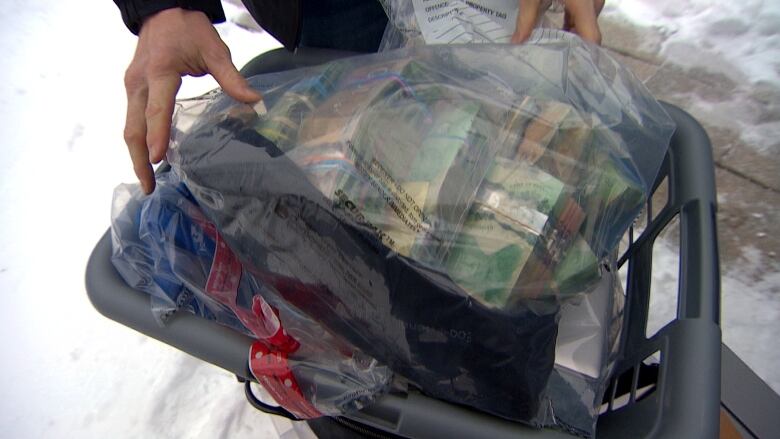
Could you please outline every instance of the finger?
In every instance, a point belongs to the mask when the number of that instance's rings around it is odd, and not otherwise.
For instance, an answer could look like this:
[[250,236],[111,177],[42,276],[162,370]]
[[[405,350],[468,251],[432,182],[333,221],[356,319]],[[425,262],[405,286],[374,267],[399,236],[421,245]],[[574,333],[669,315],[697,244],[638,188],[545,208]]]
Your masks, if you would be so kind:
[[145,110],[146,136],[146,143],[149,149],[148,160],[152,163],[158,163],[163,159],[167,150],[170,138],[171,124],[175,102],[175,97],[181,85],[181,77],[176,73],[171,73],[149,78],[148,99]]
[[516,28],[511,40],[512,43],[517,44],[524,42],[529,38],[535,26],[539,15],[540,5],[540,0],[519,0],[519,11],[516,23]]
[[601,34],[597,22],[597,17],[595,8],[593,2],[580,0],[566,0],[565,7],[564,29],[572,31],[576,33],[585,40],[597,44],[601,44]]
[[244,77],[242,77],[230,59],[229,53],[225,47],[224,53],[204,58],[205,63],[208,70],[222,88],[224,92],[233,98],[241,102],[248,103],[256,102],[262,100],[262,95],[251,88]]
[[144,115],[146,104],[147,95],[145,89],[132,92],[128,91],[128,102],[124,138],[128,148],[135,173],[145,193],[149,194],[153,191],[155,185],[153,172],[146,143],[146,121]]

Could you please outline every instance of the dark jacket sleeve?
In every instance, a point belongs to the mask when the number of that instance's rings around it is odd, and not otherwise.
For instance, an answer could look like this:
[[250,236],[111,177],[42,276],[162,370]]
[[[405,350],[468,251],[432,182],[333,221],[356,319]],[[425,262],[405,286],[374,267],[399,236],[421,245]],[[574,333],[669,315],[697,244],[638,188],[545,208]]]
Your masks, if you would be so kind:
[[137,35],[145,18],[165,9],[173,8],[177,7],[189,10],[201,11],[207,15],[210,20],[214,23],[225,22],[225,16],[221,5],[220,0],[114,0],[115,4],[119,7],[123,21],[131,32]]
[[301,0],[242,0],[242,2],[255,20],[261,27],[279,41],[286,49],[292,50],[299,45],[302,20],[302,9]]

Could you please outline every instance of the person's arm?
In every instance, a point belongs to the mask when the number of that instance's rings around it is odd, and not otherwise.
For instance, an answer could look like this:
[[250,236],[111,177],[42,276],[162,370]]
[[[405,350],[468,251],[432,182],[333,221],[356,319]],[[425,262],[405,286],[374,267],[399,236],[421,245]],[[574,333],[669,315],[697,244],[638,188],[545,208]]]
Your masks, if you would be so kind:
[[220,23],[225,21],[225,15],[220,0],[114,0],[121,13],[122,19],[127,27],[133,34],[138,35],[140,31],[143,21],[148,17],[165,9],[180,8],[187,10],[199,11],[204,13],[212,23]]
[[[127,112],[124,136],[133,164],[134,170],[145,192],[152,193],[155,185],[152,164],[161,161],[167,152],[176,95],[183,75],[200,76],[211,73],[225,93],[237,100],[248,103],[260,100],[261,96],[251,88],[232,63],[229,50],[212,25],[213,17],[199,10],[189,10],[178,7],[165,7],[140,18],[138,33],[138,42],[134,56],[125,74],[125,86],[127,93]],[[121,5],[155,3],[158,7],[168,3],[138,0],[129,2],[114,0]],[[172,3],[183,4],[208,3],[178,0]],[[128,21],[127,26],[133,31],[134,21]]]
[[[563,30],[578,34],[582,39],[597,44],[601,44],[601,35],[597,20],[598,16],[603,8],[605,0],[565,0],[565,7]],[[540,7],[543,2],[542,0],[519,0],[520,13],[518,15],[516,29],[511,39],[511,43],[521,43],[527,40],[535,27],[540,14]]]

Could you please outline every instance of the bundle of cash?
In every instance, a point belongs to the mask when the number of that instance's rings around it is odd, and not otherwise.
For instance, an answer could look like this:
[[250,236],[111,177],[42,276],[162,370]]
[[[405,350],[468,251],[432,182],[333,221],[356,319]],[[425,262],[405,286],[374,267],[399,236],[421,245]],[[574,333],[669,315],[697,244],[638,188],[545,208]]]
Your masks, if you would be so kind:
[[363,145],[368,153],[372,178],[381,182],[389,191],[382,196],[389,201],[387,214],[397,218],[392,233],[406,236],[398,238],[411,246],[414,242],[414,257],[430,263],[441,259],[436,255],[443,251],[448,239],[441,233],[451,229],[462,221],[479,181],[473,179],[472,175],[480,173],[489,154],[485,143],[487,139],[477,127],[482,120],[479,116],[480,106],[476,101],[432,101],[424,109],[411,102],[408,109],[417,118],[393,117],[399,111],[392,107],[379,108],[361,119],[361,128],[354,139],[356,145]]
[[564,185],[561,181],[539,169],[524,162],[505,159],[497,157],[488,172],[472,206],[468,217],[456,239],[447,258],[447,272],[469,293],[489,304],[501,307],[506,306],[516,291],[530,288],[529,282],[536,284],[535,278],[521,279],[521,274],[533,258],[540,259],[540,253],[547,253],[541,248],[550,242],[549,237],[544,235],[548,228],[548,223],[557,223],[556,208],[568,199]]
[[579,234],[598,258],[603,258],[616,244],[615,236],[620,236],[620,231],[625,230],[633,219],[628,212],[635,212],[640,208],[644,195],[639,177],[634,175],[624,148],[613,132],[591,113],[584,117],[571,106],[557,102],[542,103],[539,117],[529,124],[517,149],[516,157],[534,164],[567,184],[585,215]]
[[460,233],[454,241],[447,256],[445,268],[450,277],[472,296],[487,305],[504,308],[508,302],[513,287],[520,276],[520,272],[530,256],[539,236],[524,225],[508,218],[484,205],[474,205],[470,211]]
[[447,261],[447,272],[472,295],[491,305],[508,308],[518,300],[551,297],[561,298],[584,291],[593,282],[599,280],[598,258],[593,249],[594,237],[604,225],[598,222],[598,218],[614,217],[615,210],[605,215],[598,209],[608,209],[625,196],[627,186],[621,183],[621,173],[593,166],[601,152],[593,142],[596,137],[592,128],[572,106],[558,102],[539,102],[525,97],[520,104],[505,115],[502,128],[497,130],[501,157],[496,157],[480,188],[469,217],[455,243]]
[[[377,104],[365,109],[355,121],[353,128],[342,128],[339,143],[326,144],[330,154],[323,154],[323,146],[311,141],[288,154],[291,159],[302,164],[317,163],[320,170],[311,175],[312,181],[322,192],[336,201],[348,202],[364,221],[381,231],[382,241],[400,254],[411,257],[414,248],[419,252],[431,252],[431,243],[447,241],[437,235],[436,227],[461,221],[470,202],[465,178],[451,176],[455,172],[474,172],[474,161],[466,162],[466,158],[482,152],[487,157],[484,146],[476,142],[481,139],[470,135],[480,106],[472,101],[457,105],[434,102],[426,112],[415,104],[388,106]],[[444,184],[448,176],[459,184]],[[471,185],[471,192],[476,191],[477,181]],[[308,165],[307,171],[316,169]],[[425,122],[426,114],[432,117]],[[320,136],[319,140],[329,138]]]
[[[570,195],[560,199],[554,208],[541,234],[543,239],[539,240],[528,263],[523,268],[518,281],[513,290],[512,302],[518,302],[524,299],[538,299],[552,296],[556,297],[560,294],[554,282],[555,272],[567,255],[570,248],[578,238],[578,232],[585,218],[585,213],[578,203]],[[583,292],[589,285],[582,285]]]
[[[481,111],[480,101],[458,96],[445,87],[437,86],[422,66],[415,62],[403,61],[352,71],[339,82],[338,90],[306,115],[297,137],[298,147],[287,155],[298,163],[315,163],[307,155],[323,157],[311,181],[336,203],[349,203],[351,214],[377,232],[381,240],[400,254],[439,262],[448,241],[438,230],[450,230],[460,225],[492,156],[487,144],[496,126]],[[321,154],[324,147],[339,151],[339,158]]]

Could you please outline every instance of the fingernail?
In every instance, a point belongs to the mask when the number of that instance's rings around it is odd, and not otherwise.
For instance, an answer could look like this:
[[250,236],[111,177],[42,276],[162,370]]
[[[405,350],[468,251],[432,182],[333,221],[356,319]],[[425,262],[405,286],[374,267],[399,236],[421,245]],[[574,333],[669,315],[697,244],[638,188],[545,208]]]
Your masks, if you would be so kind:
[[259,100],[259,101],[252,106],[252,107],[257,114],[261,116],[265,116],[267,113],[267,109],[263,100]]

